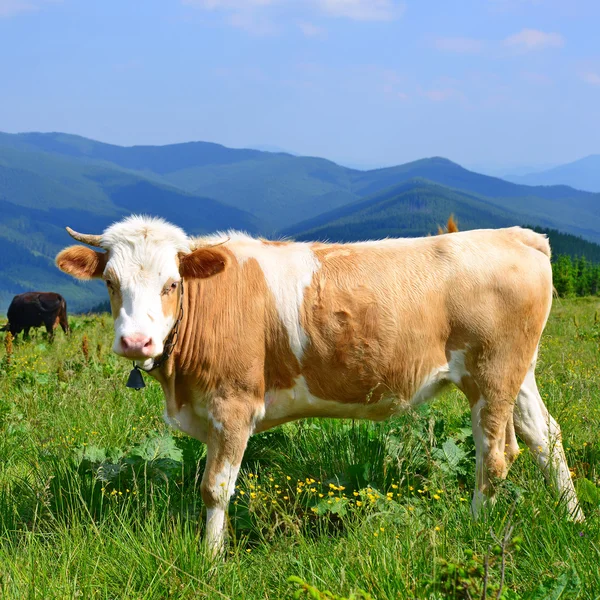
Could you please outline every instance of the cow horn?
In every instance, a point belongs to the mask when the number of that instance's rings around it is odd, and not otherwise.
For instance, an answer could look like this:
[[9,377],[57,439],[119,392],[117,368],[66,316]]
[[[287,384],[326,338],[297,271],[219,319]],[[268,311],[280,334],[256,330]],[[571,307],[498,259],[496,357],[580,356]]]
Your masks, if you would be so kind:
[[231,240],[230,236],[227,236],[227,238],[217,243],[204,246],[204,248],[212,248],[217,247],[223,245],[227,243]]
[[71,237],[80,242],[84,243],[88,245],[97,247],[101,247],[100,240],[101,242],[101,236],[92,234],[82,234],[77,232],[73,230],[69,227],[66,227],[66,231],[68,232]]

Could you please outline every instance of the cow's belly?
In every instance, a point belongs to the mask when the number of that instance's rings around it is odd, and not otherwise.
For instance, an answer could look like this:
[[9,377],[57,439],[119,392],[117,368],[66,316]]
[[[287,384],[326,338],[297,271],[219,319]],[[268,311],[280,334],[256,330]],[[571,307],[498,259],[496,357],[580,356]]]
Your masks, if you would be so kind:
[[290,389],[268,391],[265,396],[265,410],[263,419],[257,423],[256,432],[262,431],[286,422],[307,417],[320,417],[383,420],[395,414],[401,413],[426,401],[436,395],[447,382],[460,383],[464,368],[464,352],[452,352],[452,358],[449,363],[433,368],[410,386],[410,393],[406,394],[390,392],[379,396],[377,401],[370,401],[368,392],[364,402],[352,402],[334,401],[317,397],[311,393],[304,377],[297,377],[295,386]]
[[[463,376],[468,374],[465,369],[464,360],[464,351],[452,351],[449,363],[434,368],[415,382],[409,394],[396,393],[392,390],[384,395],[365,393],[365,402],[347,402],[320,398],[311,393],[305,378],[301,376],[296,379],[294,387],[288,389],[270,390],[266,392],[264,402],[264,411],[255,421],[255,432],[261,432],[283,423],[304,418],[316,417],[382,420],[405,411],[422,403],[435,396],[446,383],[451,382],[460,385]],[[174,415],[165,410],[164,419],[170,426],[196,438],[206,443],[209,423],[217,429],[222,429],[224,425],[215,420],[210,410],[210,400],[202,394],[195,394],[191,403],[183,405]]]
[[304,377],[299,377],[296,381],[296,385],[290,389],[268,391],[265,395],[265,411],[263,419],[257,424],[256,431],[260,432],[283,423],[303,418],[317,417],[382,420],[405,410],[410,406],[410,402],[391,393],[380,397],[377,402],[369,402],[367,398],[364,403],[347,403],[319,398],[310,393]]
[[265,414],[264,419],[270,421],[279,421],[283,419],[292,419],[304,417],[332,417],[378,419],[383,419],[389,416],[399,409],[403,403],[392,394],[383,397],[377,402],[369,403],[367,399],[362,403],[347,403],[318,398],[310,393],[306,380],[302,377],[298,377],[295,386],[290,389],[268,391],[265,396]]

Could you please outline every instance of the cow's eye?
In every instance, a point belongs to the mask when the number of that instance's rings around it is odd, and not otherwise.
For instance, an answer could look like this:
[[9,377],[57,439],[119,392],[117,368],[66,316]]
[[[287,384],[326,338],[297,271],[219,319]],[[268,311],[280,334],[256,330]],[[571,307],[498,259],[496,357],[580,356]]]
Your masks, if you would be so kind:
[[110,289],[114,288],[113,287],[113,285],[112,281],[107,279],[106,281],[105,279],[106,286]]
[[178,282],[172,282],[171,284],[167,284],[163,290],[163,295],[165,295],[170,294],[176,290],[178,286]]

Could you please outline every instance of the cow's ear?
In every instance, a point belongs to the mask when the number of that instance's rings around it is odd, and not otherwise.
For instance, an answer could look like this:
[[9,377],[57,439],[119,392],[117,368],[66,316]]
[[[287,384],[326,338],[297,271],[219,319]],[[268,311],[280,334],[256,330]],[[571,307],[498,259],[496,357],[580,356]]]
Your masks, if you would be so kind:
[[89,279],[102,277],[107,261],[107,254],[104,252],[99,252],[87,247],[81,246],[72,246],[65,249],[58,254],[55,261],[59,269],[79,279]]
[[223,271],[227,266],[229,262],[228,256],[222,251],[215,248],[200,248],[188,254],[179,253],[179,267],[180,275],[185,278],[209,278]]

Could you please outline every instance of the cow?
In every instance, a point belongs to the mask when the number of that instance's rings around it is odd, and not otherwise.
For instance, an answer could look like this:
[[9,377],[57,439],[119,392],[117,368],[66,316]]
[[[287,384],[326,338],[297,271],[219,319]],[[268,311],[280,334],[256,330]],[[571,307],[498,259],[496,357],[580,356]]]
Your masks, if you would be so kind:
[[73,238],[89,246],[70,246],[56,256],[59,269],[80,279],[103,278],[108,289],[114,322],[114,353],[129,359],[161,383],[165,398],[165,420],[171,426],[207,444],[207,458],[200,489],[207,510],[205,538],[214,554],[223,550],[224,516],[250,435],[306,416],[381,420],[422,404],[450,383],[461,389],[470,404],[476,453],[476,483],[471,507],[476,517],[488,511],[497,486],[519,453],[517,434],[533,452],[536,461],[564,499],[573,519],[583,519],[564,453],[559,426],[547,410],[536,386],[535,368],[540,338],[550,311],[553,291],[549,244],[545,236],[520,227],[472,231],[409,239],[389,239],[348,244],[268,241],[237,232],[194,238],[159,218],[131,216],[108,227],[101,235],[81,234],[67,228]]
[[53,339],[55,329],[59,324],[65,334],[69,333],[66,301],[60,294],[52,292],[28,292],[14,296],[7,312],[8,322],[2,327],[0,331],[9,331],[14,337],[24,331],[24,337],[29,337],[29,332],[32,327],[36,328],[44,325],[50,338]]

